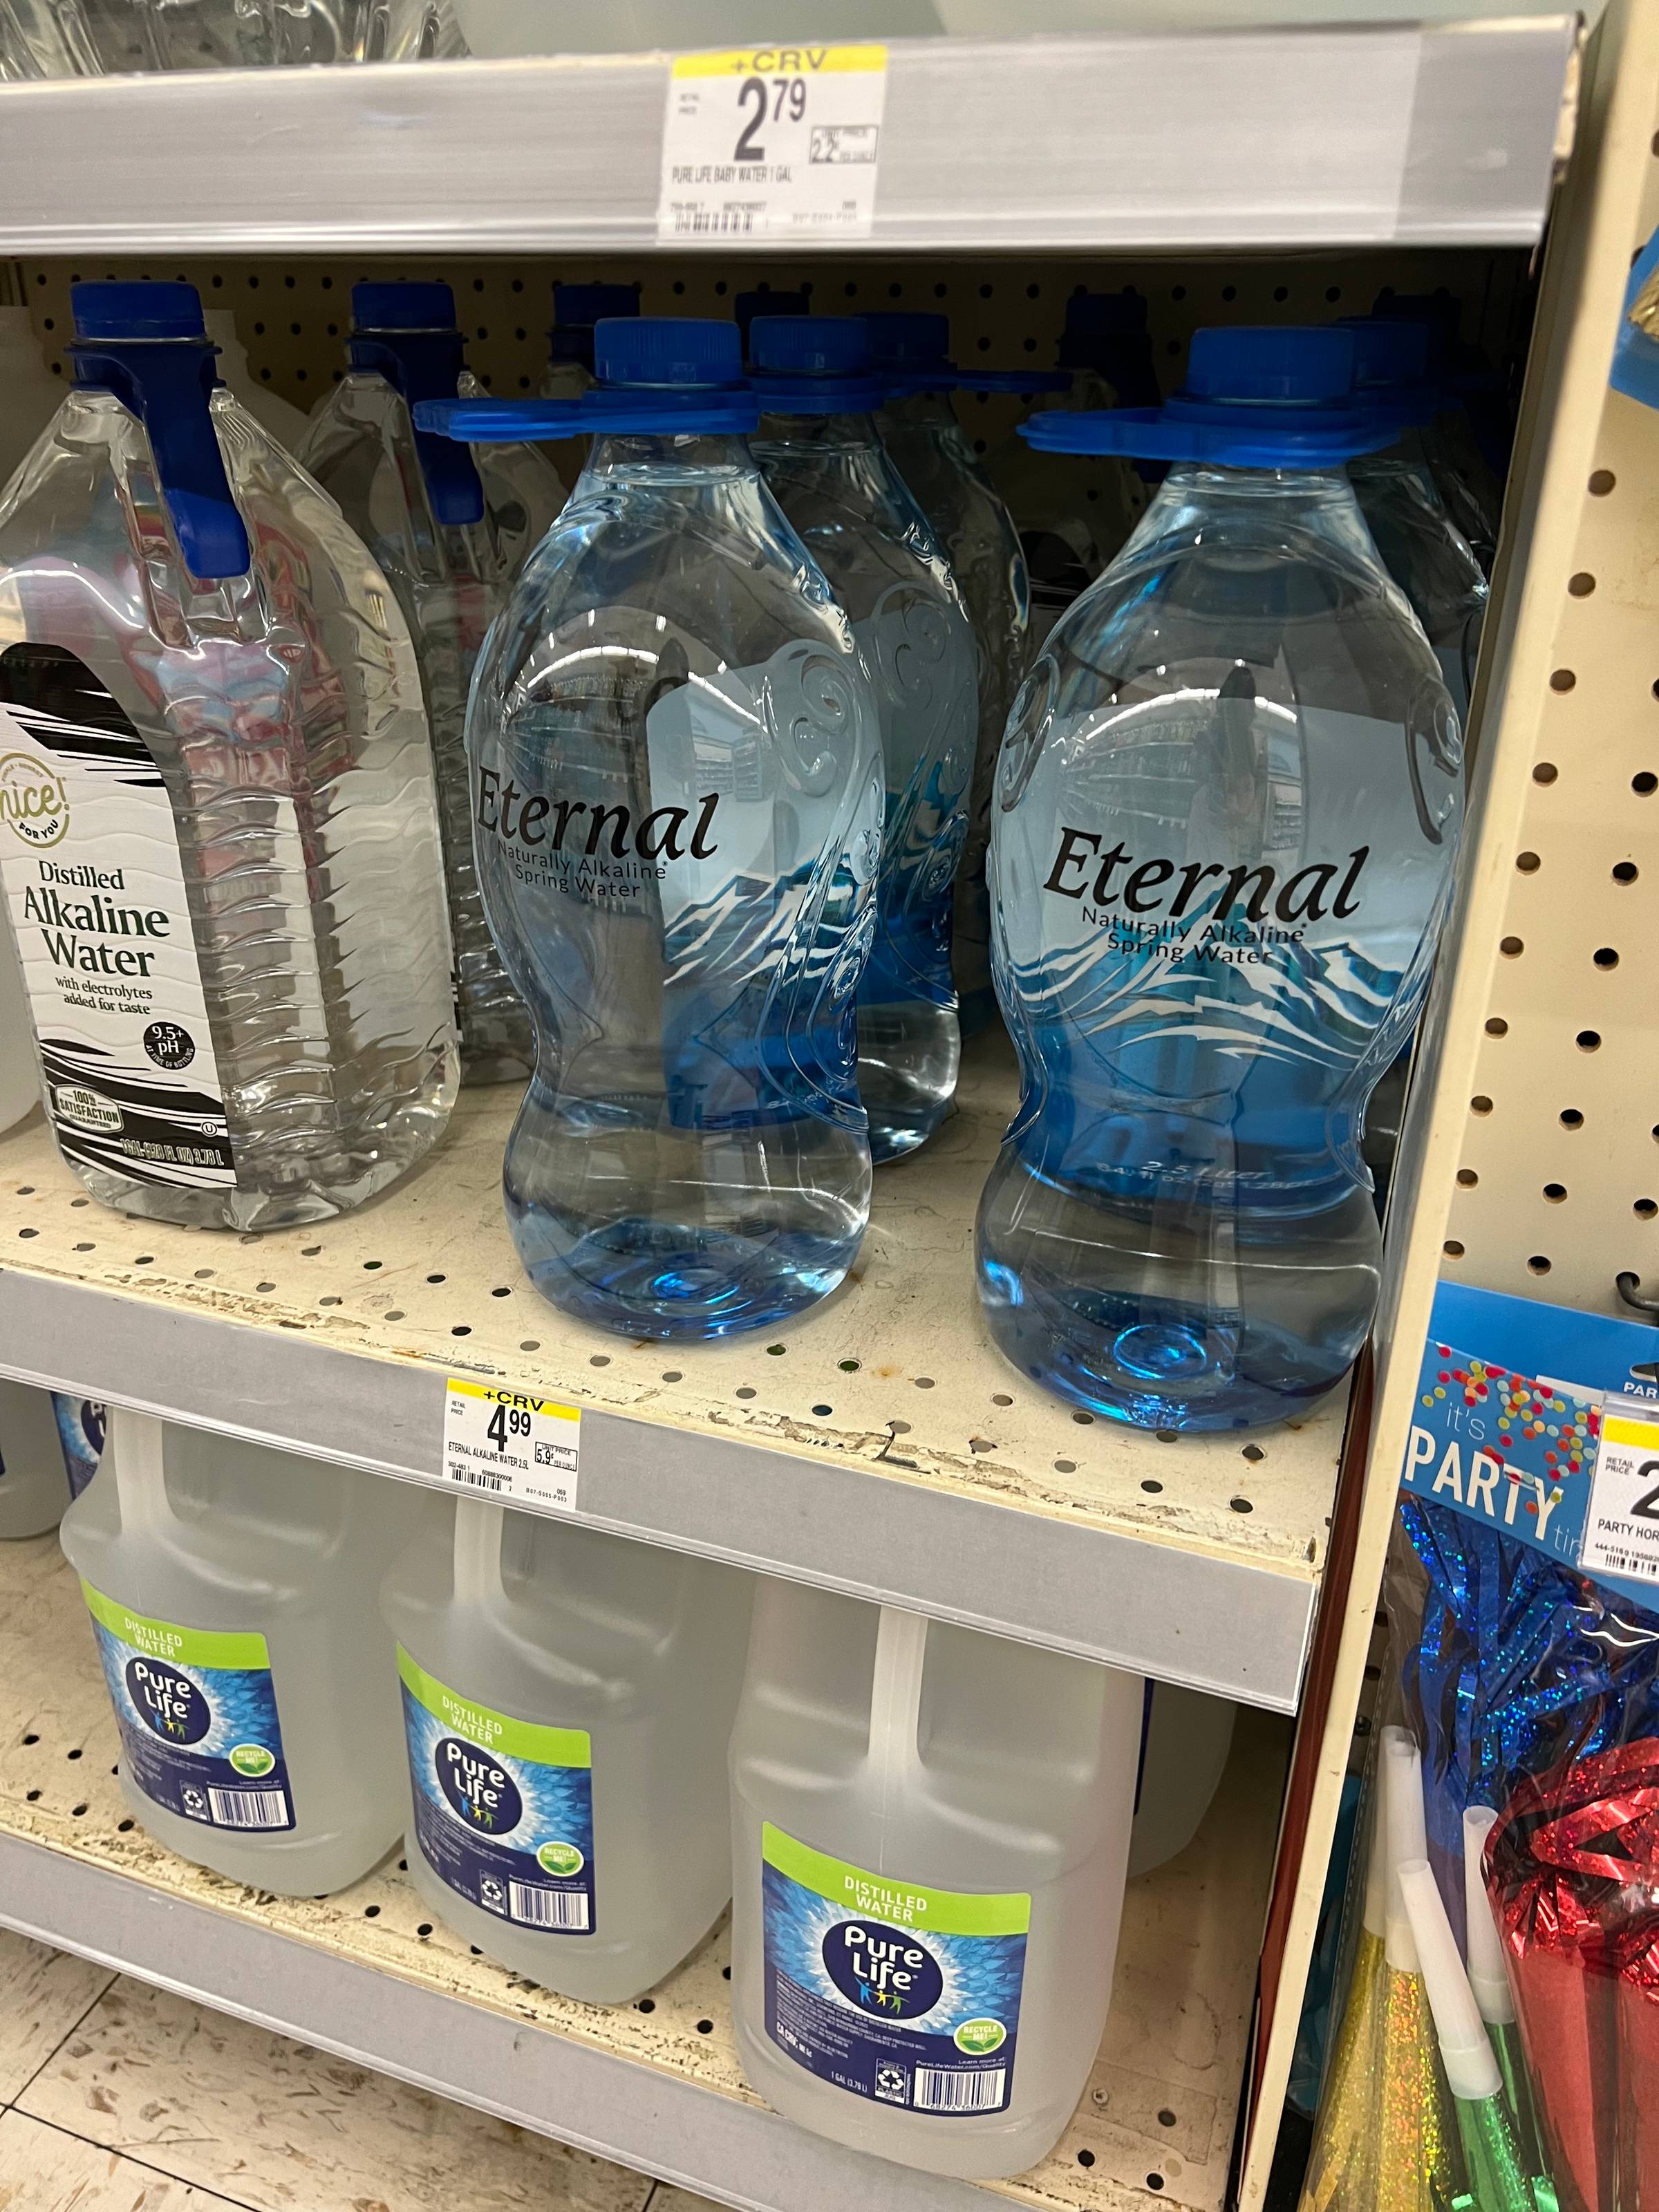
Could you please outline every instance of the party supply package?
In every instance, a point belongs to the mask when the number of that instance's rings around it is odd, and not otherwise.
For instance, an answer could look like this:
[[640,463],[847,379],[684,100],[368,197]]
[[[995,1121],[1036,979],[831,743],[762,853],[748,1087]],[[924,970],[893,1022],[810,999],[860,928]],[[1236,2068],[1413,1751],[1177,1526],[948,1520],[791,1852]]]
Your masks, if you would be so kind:
[[1370,1808],[1352,1971],[1324,2081],[1303,2212],[1387,2206],[1407,2212],[1659,2212],[1659,1331],[1486,1291],[1440,1285],[1405,1462],[1385,1592],[1392,1650]]

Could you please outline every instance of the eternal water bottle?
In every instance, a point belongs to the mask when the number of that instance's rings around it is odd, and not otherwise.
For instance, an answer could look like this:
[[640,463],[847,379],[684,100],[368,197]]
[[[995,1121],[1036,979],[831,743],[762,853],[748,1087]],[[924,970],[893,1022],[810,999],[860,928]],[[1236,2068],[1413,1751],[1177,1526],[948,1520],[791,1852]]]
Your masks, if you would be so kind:
[[1380,1237],[1357,1143],[1368,1093],[1410,1034],[1449,900],[1463,799],[1461,733],[1431,646],[1380,562],[1341,465],[1392,434],[1352,397],[1352,336],[1333,328],[1199,331],[1184,391],[1164,410],[1036,417],[1032,437],[1177,461],[1125,550],[1057,626],[1018,699],[999,766],[992,863],[998,989],[1022,1062],[1024,1096],[981,1200],[979,1288],[996,1341],[1022,1370],[1091,1411],[1158,1429],[1237,1429],[1297,1413],[1341,1380],[1368,1331],[1376,1297]]
[[1027,571],[1014,524],[977,459],[950,402],[958,374],[948,360],[949,324],[944,315],[879,313],[865,318],[885,396],[878,426],[888,450],[943,546],[973,623],[978,647],[979,732],[969,799],[967,831],[954,897],[952,963],[958,993],[960,1032],[969,1036],[985,1026],[995,1012],[989,962],[990,923],[984,875],[992,777],[1010,706],[1025,667],[1030,599]]
[[1451,701],[1465,728],[1489,592],[1481,566],[1443,501],[1423,436],[1435,413],[1437,398],[1428,381],[1430,326],[1402,319],[1352,319],[1341,320],[1354,339],[1356,396],[1375,408],[1396,434],[1384,450],[1354,456],[1348,474],[1382,562],[1406,594],[1436,653]]
[[1110,1998],[1141,1730],[1143,1682],[1128,1674],[824,1591],[763,1581],[731,1755],[733,1836],[732,2002],[739,2058],[749,2081],[777,2111],[821,2134],[901,2163],[973,2180],[1022,2172],[1048,2154],[1072,2119],[1096,2058]]
[[497,1504],[460,1500],[453,1535],[433,1530],[398,1559],[382,1587],[382,1608],[398,1639],[412,1804],[406,1855],[412,1880],[436,1914],[468,1942],[538,1984],[594,2003],[629,2002],[670,1972],[708,1933],[731,1895],[731,1856],[726,1754],[748,1642],[752,1580],[738,1571]]
[[[1121,547],[1146,503],[1145,491],[1128,462],[1116,455],[1066,455],[1042,449],[1015,433],[988,459],[988,471],[1007,503],[1018,531],[1030,582],[1030,652],[1034,657],[1052,625]],[[1078,294],[1068,300],[1055,372],[1031,372],[1022,387],[1032,394],[1032,411],[1156,406],[1159,399],[1144,296],[1127,289],[1116,294]]]
[[[1486,576],[1492,573],[1504,501],[1502,485],[1487,450],[1507,453],[1510,427],[1500,399],[1501,380],[1485,363],[1477,348],[1465,344],[1460,337],[1461,303],[1444,288],[1432,294],[1401,295],[1384,288],[1374,303],[1373,317],[1427,324],[1431,333],[1428,367],[1436,406],[1432,419],[1420,427],[1422,442],[1446,507]],[[1482,427],[1478,436],[1473,416],[1478,408]]]
[[465,738],[465,700],[478,648],[508,589],[564,503],[564,489],[549,461],[526,443],[471,449],[416,428],[411,410],[423,400],[480,394],[468,371],[450,287],[436,283],[362,283],[353,288],[349,370],[318,410],[300,458],[358,532],[396,592],[420,661],[433,746],[454,958],[464,1081],[521,1080],[533,1056],[529,1020],[489,937],[473,858]]
[[745,436],[759,420],[732,323],[641,319],[599,325],[599,386],[580,404],[463,403],[420,411],[461,438],[593,433],[592,455],[562,515],[525,570],[480,657],[468,715],[479,876],[494,934],[537,1028],[537,1069],[507,1146],[503,1179],[508,1221],[522,1261],[539,1290],[568,1311],[630,1336],[708,1338],[777,1322],[834,1290],[854,1260],[868,1217],[871,1157],[856,1084],[854,994],[872,931],[884,792],[877,714],[847,617],[766,487]]
[[390,587],[336,507],[215,380],[199,301],[188,284],[125,283],[76,287],[75,387],[0,507],[0,867],[39,1039],[48,1108],[61,1150],[95,1197],[136,1215],[249,1231],[328,1217],[383,1188],[422,1156],[443,1130],[454,1096],[456,1054],[432,769],[416,659]]
[[763,415],[755,449],[769,487],[850,617],[877,703],[885,767],[886,808],[875,939],[858,991],[859,1083],[877,1165],[914,1151],[939,1126],[954,1096],[960,1052],[950,941],[953,882],[965,830],[964,803],[978,733],[975,636],[955,580],[927,520],[879,441],[872,416],[880,398],[865,326],[858,318],[763,316],[750,329],[753,380]]
[[369,1870],[397,1843],[405,1798],[393,1645],[371,1598],[392,1556],[424,1525],[447,1522],[449,1501],[420,1488],[115,1407],[99,1472],[64,1516],[60,1542],[81,1578],[121,1739],[120,1785],[132,1813],[160,1843],[234,1881],[282,1895],[318,1896],[342,1888]]

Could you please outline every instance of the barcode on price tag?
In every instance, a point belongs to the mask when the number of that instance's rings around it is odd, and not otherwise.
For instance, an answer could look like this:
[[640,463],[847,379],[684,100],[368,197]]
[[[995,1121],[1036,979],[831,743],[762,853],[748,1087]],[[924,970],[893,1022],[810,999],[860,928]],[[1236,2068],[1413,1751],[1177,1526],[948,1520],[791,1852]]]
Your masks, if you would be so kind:
[[1589,1572],[1601,1571],[1645,1581],[1659,1581],[1659,1423],[1614,1413],[1609,1406],[1605,1414],[1586,1516],[1579,1565]]
[[451,1376],[447,1382],[441,1473],[446,1481],[477,1498],[498,1498],[534,1510],[574,1511],[576,1506],[580,1451],[580,1411],[535,1392]]
[[658,225],[659,240],[679,242],[864,238],[872,233],[886,80],[887,49],[882,45],[798,46],[680,55],[673,60],[663,141]]

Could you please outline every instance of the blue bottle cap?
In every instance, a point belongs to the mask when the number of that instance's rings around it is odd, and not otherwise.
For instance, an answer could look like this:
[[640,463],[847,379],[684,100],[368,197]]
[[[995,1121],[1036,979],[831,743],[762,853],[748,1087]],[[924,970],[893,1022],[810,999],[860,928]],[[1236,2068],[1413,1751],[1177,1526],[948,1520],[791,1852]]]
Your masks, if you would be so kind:
[[1161,407],[1086,411],[1048,410],[1020,425],[1022,436],[1040,451],[1109,453],[1273,469],[1324,468],[1392,443],[1396,425],[1353,393],[1354,339],[1347,330],[1328,325],[1206,328],[1193,335],[1186,386]]
[[948,391],[955,387],[957,371],[949,358],[950,330],[948,318],[939,313],[882,311],[866,316],[872,356],[884,389],[890,394],[926,390]]
[[603,319],[595,328],[595,361],[600,380],[578,401],[537,400],[430,399],[414,410],[418,428],[469,444],[559,439],[604,432],[674,434],[727,434],[750,432],[758,424],[759,404],[742,371],[739,335],[735,323],[697,319]]
[[69,349],[77,386],[110,391],[145,426],[162,495],[185,564],[191,576],[210,581],[246,574],[251,567],[251,548],[243,520],[232,495],[210,410],[217,349],[207,341],[199,296],[188,283],[83,282],[70,288],[75,337]]
[[770,412],[806,414],[868,412],[880,405],[883,387],[873,372],[869,332],[863,319],[855,316],[765,315],[756,318],[750,332],[754,387],[763,408]]
[[744,376],[739,332],[733,323],[708,318],[603,319],[595,328],[595,368],[601,382],[617,386],[653,386],[708,391],[740,386]]
[[757,317],[794,317],[809,315],[811,309],[810,295],[803,290],[776,290],[763,289],[738,293],[733,302],[733,315],[747,350],[750,327]]
[[1642,326],[1630,319],[1637,300],[1659,265],[1659,234],[1657,231],[1638,256],[1630,273],[1615,346],[1610,380],[1612,388],[1650,408],[1659,408],[1659,344]]
[[362,283],[352,287],[351,301],[354,329],[363,331],[453,331],[459,328],[453,290],[447,284],[435,282]]
[[72,284],[70,294],[75,336],[79,339],[149,340],[204,340],[206,333],[201,301],[196,289],[187,283],[138,281],[85,281]]

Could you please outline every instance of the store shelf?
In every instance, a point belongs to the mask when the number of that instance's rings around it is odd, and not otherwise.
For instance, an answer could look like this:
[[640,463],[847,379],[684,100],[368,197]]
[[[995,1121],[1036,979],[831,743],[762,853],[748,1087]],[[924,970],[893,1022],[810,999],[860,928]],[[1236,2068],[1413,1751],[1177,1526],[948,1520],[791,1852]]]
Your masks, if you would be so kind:
[[196,1869],[159,1848],[131,1820],[112,1774],[118,1744],[74,1577],[50,1537],[0,1547],[0,1923],[728,2203],[786,2212],[837,2212],[861,2200],[902,2212],[990,2212],[997,2197],[1051,2212],[1148,2212],[1154,2203],[1222,2212],[1286,1750],[1285,1726],[1264,1716],[1242,1716],[1232,1762],[1199,1839],[1177,1860],[1129,1885],[1110,2020],[1087,2094],[1060,2145],[1032,2173],[990,2191],[910,2172],[803,2134],[757,2102],[738,2071],[727,2004],[724,1928],[642,2006],[598,2008],[554,1997],[479,1958],[439,1924],[393,1865],[329,1900],[277,1900]]
[[[896,41],[891,47],[874,250],[1259,247],[1352,244],[1531,244],[1540,234],[1555,157],[1569,141],[1576,18],[1567,15],[1446,26],[1338,26],[1154,35]],[[28,254],[357,249],[604,252],[653,245],[667,58],[645,55],[126,77],[0,87],[0,253]]]
[[137,1221],[100,1207],[64,1166],[39,1115],[0,1141],[0,1371],[412,1480],[437,1480],[446,1374],[499,1376],[582,1407],[580,1510],[589,1524],[1097,1658],[1283,1711],[1294,1709],[1319,1582],[1345,1413],[1339,1396],[1304,1419],[1251,1437],[1161,1437],[1075,1413],[1007,1366],[985,1332],[971,1275],[973,1212],[1016,1094],[1006,1042],[969,1054],[957,1114],[923,1152],[878,1175],[875,1214],[853,1279],[831,1299],[777,1335],[690,1348],[624,1341],[565,1319],[538,1296],[520,1269],[501,1218],[499,1167],[515,1092],[465,1092],[441,1150],[382,1200],[319,1227],[244,1237]]

